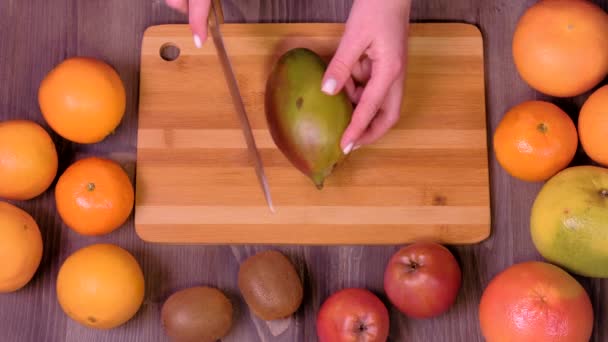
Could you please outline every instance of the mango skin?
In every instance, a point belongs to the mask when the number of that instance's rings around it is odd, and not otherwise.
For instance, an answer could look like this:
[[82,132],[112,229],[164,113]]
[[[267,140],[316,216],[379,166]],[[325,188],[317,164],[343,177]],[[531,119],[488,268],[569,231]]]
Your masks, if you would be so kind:
[[333,96],[327,95],[321,91],[322,79],[327,66],[323,59],[310,49],[304,48],[295,48],[283,53],[275,64],[268,77],[265,94],[265,110],[268,127],[275,144],[290,162],[295,167],[312,180],[318,189],[322,189],[325,180],[345,157],[340,146],[341,136],[352,118],[353,106],[344,90]]

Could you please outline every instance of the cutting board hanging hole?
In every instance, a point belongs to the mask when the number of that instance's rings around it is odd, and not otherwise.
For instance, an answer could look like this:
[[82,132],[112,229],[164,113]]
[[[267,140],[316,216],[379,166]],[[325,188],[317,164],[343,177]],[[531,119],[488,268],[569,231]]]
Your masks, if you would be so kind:
[[175,44],[171,43],[167,43],[162,45],[159,51],[161,58],[165,60],[166,61],[172,61],[176,60],[179,56],[180,54],[180,50]]

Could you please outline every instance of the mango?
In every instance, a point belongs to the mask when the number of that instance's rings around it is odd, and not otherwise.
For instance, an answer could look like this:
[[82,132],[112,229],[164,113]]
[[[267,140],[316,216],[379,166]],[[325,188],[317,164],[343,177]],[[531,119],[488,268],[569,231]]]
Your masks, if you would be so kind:
[[265,112],[269,130],[275,144],[294,167],[311,179],[317,188],[322,189],[326,179],[345,158],[340,145],[342,134],[350,122],[353,110],[353,106],[344,90],[333,96],[321,92],[322,79],[327,66],[324,60],[312,50],[305,48],[294,48],[282,54],[274,65],[267,80],[265,95]]

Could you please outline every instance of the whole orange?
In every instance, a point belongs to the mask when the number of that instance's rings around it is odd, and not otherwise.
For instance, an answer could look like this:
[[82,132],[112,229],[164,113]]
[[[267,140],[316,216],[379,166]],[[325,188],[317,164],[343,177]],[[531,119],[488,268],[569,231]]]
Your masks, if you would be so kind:
[[608,84],[597,90],[586,100],[581,109],[578,120],[578,130],[582,147],[588,156],[596,162],[604,166],[608,167],[608,144],[605,137],[608,133]]
[[27,120],[9,120],[0,123],[0,197],[12,200],[28,200],[38,196],[48,189],[57,174],[58,164],[58,157],[55,145],[47,131],[35,122]]
[[543,101],[525,101],[511,108],[502,118],[495,131],[493,139],[493,144],[497,161],[510,175],[521,180],[533,182],[547,180],[558,172],[567,167],[574,157],[577,149],[578,139],[576,128],[571,118],[562,110],[554,104]]
[[590,299],[582,286],[570,275],[560,268],[549,263],[534,261],[529,261],[516,264],[504,270],[491,281],[482,294],[479,306],[479,315],[481,330],[485,340],[489,342],[504,341],[532,342],[549,341],[577,342],[589,340],[592,334],[594,315]]
[[145,290],[145,282],[142,270],[138,262],[127,250],[112,244],[95,244],[80,249],[69,256],[62,265],[57,276],[56,287],[58,301],[64,312],[73,320],[87,327],[102,329],[112,329],[125,323],[135,315],[143,302]]
[[0,293],[13,292],[22,288],[32,279],[40,264],[43,252],[43,243],[40,230],[37,224],[30,214],[23,210],[7,202],[0,202],[0,260],[2,260],[2,265],[0,268]]
[[60,177],[56,185],[55,194],[57,210],[64,223],[73,230],[83,235],[100,235],[109,233],[115,230],[125,223],[131,213],[134,203],[134,191],[133,186],[126,172],[119,164],[112,160],[98,157],[89,157],[77,161],[70,165]]
[[539,91],[552,96],[565,97],[580,95],[596,86],[608,73],[608,14],[595,4],[586,0],[545,0],[537,2],[525,11],[517,24],[512,43],[512,53],[517,70],[523,79],[532,87]]
[[100,142],[117,128],[123,118],[126,107],[126,95],[124,86],[117,72],[108,64],[95,58],[85,57],[72,57],[62,62],[50,71],[41,82],[38,94],[39,106],[44,117],[53,130],[66,139],[74,142],[83,144]]

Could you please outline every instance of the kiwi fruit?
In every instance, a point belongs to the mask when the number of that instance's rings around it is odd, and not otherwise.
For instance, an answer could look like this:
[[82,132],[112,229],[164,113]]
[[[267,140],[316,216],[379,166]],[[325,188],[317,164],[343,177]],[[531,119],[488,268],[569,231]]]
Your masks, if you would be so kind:
[[242,262],[238,274],[238,286],[246,303],[255,315],[264,320],[269,321],[284,318],[293,314],[300,307],[303,297],[303,287],[295,267],[287,257],[278,251],[268,250],[254,255]]
[[163,305],[161,312],[161,318],[163,327],[167,335],[175,341],[180,342],[214,342],[227,335],[231,328],[233,320],[233,308],[229,299],[225,296],[223,292],[215,288],[201,286],[197,286],[177,291],[168,298]]

